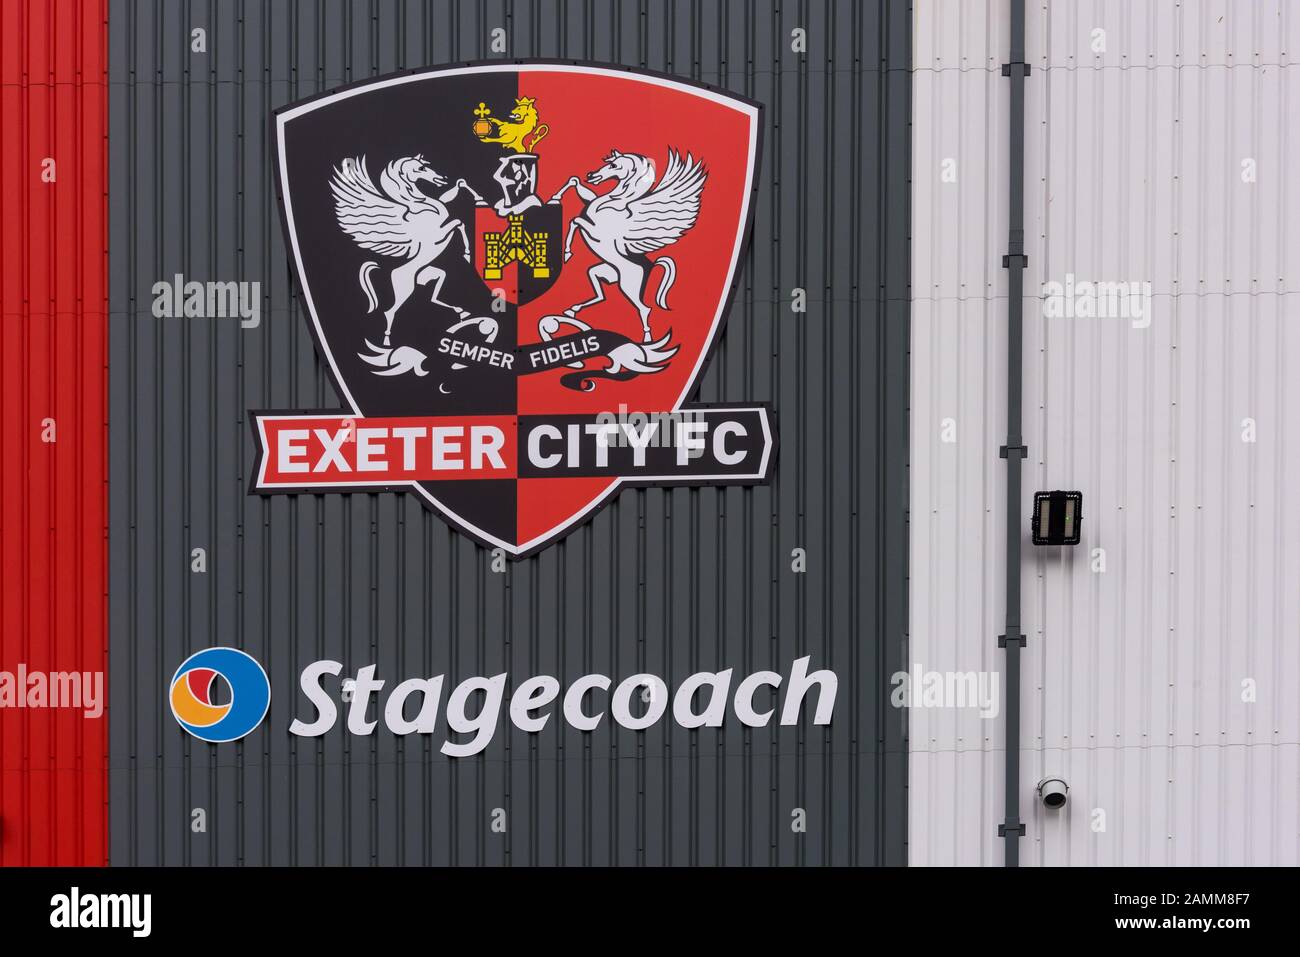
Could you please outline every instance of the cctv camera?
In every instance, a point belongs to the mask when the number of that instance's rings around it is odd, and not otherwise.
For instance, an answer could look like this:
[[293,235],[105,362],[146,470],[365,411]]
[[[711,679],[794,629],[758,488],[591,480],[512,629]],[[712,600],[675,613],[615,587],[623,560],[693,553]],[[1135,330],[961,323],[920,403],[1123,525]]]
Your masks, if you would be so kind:
[[1065,806],[1067,802],[1069,789],[1068,784],[1061,778],[1045,778],[1038,784],[1037,789],[1040,799],[1045,807],[1050,810],[1057,810]]

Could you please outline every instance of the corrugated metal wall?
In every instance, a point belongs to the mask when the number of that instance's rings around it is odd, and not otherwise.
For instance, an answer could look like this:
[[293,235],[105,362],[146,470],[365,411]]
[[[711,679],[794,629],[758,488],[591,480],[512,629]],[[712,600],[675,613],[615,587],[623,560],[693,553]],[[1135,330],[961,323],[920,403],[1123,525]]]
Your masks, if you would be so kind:
[[[67,698],[40,694],[41,683],[22,686],[24,676],[79,673],[104,678],[107,650],[106,579],[107,297],[105,243],[106,7],[96,0],[10,1],[0,4],[0,237],[0,606],[0,806],[0,865],[104,864],[108,854],[106,794],[107,718],[74,694]],[[19,698],[42,707],[16,707]]]
[[[910,6],[902,3],[496,2],[120,2],[111,7],[112,584],[112,861],[119,864],[510,863],[902,863],[905,858],[905,756],[901,712],[888,706],[886,675],[902,666],[906,617],[906,456]],[[698,393],[704,401],[772,400],[783,439],[771,488],[627,491],[585,528],[540,555],[494,575],[487,554],[404,495],[255,498],[245,495],[253,455],[245,409],[338,406],[292,292],[273,191],[268,119],[273,108],[354,80],[408,67],[490,57],[489,30],[504,27],[511,56],[562,56],[648,67],[719,85],[765,102],[764,154],[754,240],[727,332]],[[603,726],[588,736],[554,725],[531,737],[504,723],[485,755],[451,762],[428,737],[289,737],[301,665],[330,655],[355,668],[377,661],[382,675],[558,674],[658,672],[673,682],[700,668],[779,669],[804,652],[841,677],[832,726],[688,732],[663,722],[642,736]],[[241,645],[265,663],[274,685],[270,719],[239,745],[206,746],[184,735],[163,699],[172,671],[190,651],[216,644]],[[197,280],[260,280],[265,298],[261,327],[242,332],[235,321],[154,320],[150,286],[178,272]],[[808,313],[790,311],[794,288],[808,289]],[[791,832],[791,811],[807,809],[808,833]],[[807,549],[808,572],[791,571],[791,549]],[[507,810],[507,833],[489,830],[492,809]],[[191,572],[191,549],[206,548],[207,572]],[[806,29],[807,55],[791,51],[793,29]],[[207,832],[191,831],[193,808],[207,811]],[[205,29],[207,53],[191,52],[194,28]],[[592,117],[615,132],[624,117]]]
[[[1288,505],[1300,466],[1300,394],[1292,371],[1300,362],[1300,193],[1293,180],[1298,153],[1300,6],[1283,2],[1057,2],[1029,8],[1026,138],[1025,519],[1034,489],[1077,488],[1084,494],[1083,544],[1073,550],[1025,548],[1022,761],[1022,862],[1044,864],[1300,864],[1300,591],[1300,512]],[[953,5],[927,0],[916,5],[913,182],[915,220],[912,402],[911,659],[928,670],[1001,669],[1004,465],[997,452],[1005,434],[1006,246],[1008,94],[999,66],[1008,59],[1007,2]],[[910,861],[919,864],[1001,864],[1003,725],[966,711],[916,709],[910,715]],[[1150,281],[1153,305],[1148,329],[1119,318],[1046,318],[1041,285],[1070,273],[1079,280]],[[1048,815],[1032,797],[1033,785],[1047,772],[1069,780],[1068,809]],[[957,442],[943,441],[946,418],[955,419]],[[956,161],[956,182],[941,176],[949,159]]]

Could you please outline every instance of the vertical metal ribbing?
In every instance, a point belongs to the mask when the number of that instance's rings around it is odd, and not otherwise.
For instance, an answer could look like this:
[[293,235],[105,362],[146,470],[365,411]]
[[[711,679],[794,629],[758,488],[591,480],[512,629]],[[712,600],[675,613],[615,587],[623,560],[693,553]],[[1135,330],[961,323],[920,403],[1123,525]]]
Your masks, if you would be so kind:
[[[109,115],[122,160],[113,171],[114,322],[120,323],[113,369],[114,420],[136,439],[114,443],[114,582],[115,736],[124,801],[114,800],[111,827],[127,863],[229,862],[246,843],[246,863],[368,864],[906,863],[906,746],[883,678],[906,627],[906,461],[910,3],[734,3],[570,2],[560,13],[526,0],[481,4],[213,4],[209,54],[194,54],[173,13],[207,8],[161,0],[110,0],[122,55],[111,66],[120,108]],[[324,409],[339,405],[296,299],[281,239],[269,120],[274,108],[389,69],[535,54],[667,69],[765,101],[760,180],[752,196],[755,235],[725,333],[698,389],[707,401],[775,400],[787,438],[782,485],[721,493],[629,491],[565,543],[498,577],[481,553],[420,508],[386,497],[245,498],[246,410],[286,402]],[[632,734],[522,733],[505,723],[482,760],[452,761],[430,740],[286,737],[304,665],[339,657],[348,672],[372,662],[388,680],[444,674],[451,683],[489,668],[501,655],[512,684],[528,675],[663,672],[674,683],[691,670],[785,670],[788,650],[805,647],[840,675],[833,727],[758,729]],[[191,635],[161,627],[181,614],[177,592],[152,586],[176,576],[166,543],[181,534],[153,495],[192,445],[193,514],[216,522],[223,552],[210,592],[233,629],[261,628],[277,705],[247,749],[242,785],[232,761],[200,761],[155,698],[156,672],[170,675]],[[166,179],[193,160],[189,243],[197,264],[234,270],[210,278],[261,281],[269,321],[251,331],[192,327],[193,363],[176,326],[164,333],[148,312],[151,283],[183,271]],[[166,133],[207,117],[201,131],[239,161],[231,172]],[[203,216],[234,182],[233,231]],[[164,409],[169,427],[194,435],[183,442],[141,440]],[[210,804],[207,842],[193,836],[186,813],[203,798]],[[796,544],[822,557],[803,578],[787,563]],[[789,826],[794,805],[811,808],[818,828],[797,833]],[[497,805],[511,824],[503,836],[479,827]],[[792,287],[807,288],[811,315],[792,318]],[[507,32],[507,54],[488,49],[495,27]],[[793,27],[807,30],[807,51],[792,49]],[[192,71],[193,98],[179,96],[184,70]],[[213,393],[208,368],[223,370]]]
[[1021,466],[1026,453],[1021,432],[1022,373],[1023,271],[1025,266],[1023,216],[1024,178],[1024,83],[1030,69],[1025,60],[1024,0],[1011,0],[1010,61],[1002,70],[1010,81],[1009,185],[1010,189],[1008,251],[1002,263],[1008,270],[1008,415],[1006,444],[1000,452],[1007,462],[1006,535],[1006,628],[998,643],[1006,652],[1005,818],[997,833],[1005,839],[1005,866],[1018,867],[1018,840],[1025,832],[1019,814],[1020,680],[1020,651],[1024,644],[1020,620],[1020,530]]

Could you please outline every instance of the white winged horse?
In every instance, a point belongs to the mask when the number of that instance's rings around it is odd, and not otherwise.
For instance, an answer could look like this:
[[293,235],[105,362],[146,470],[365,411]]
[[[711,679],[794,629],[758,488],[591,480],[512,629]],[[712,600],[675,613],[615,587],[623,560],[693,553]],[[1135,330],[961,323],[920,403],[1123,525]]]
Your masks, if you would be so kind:
[[648,156],[612,151],[602,167],[589,173],[586,181],[594,186],[612,178],[618,185],[608,193],[599,196],[573,176],[553,198],[554,202],[572,187],[587,205],[579,216],[572,220],[565,240],[564,259],[569,261],[575,231],[580,231],[589,248],[602,262],[588,270],[595,296],[564,311],[569,316],[604,300],[603,284],[614,282],[637,311],[643,328],[645,342],[652,342],[649,320],[650,308],[643,299],[650,270],[659,265],[666,269],[654,302],[661,308],[667,309],[667,294],[675,279],[676,263],[666,255],[652,260],[646,255],[673,243],[695,225],[707,173],[701,162],[670,149],[666,172],[655,186],[655,165]]
[[[386,323],[383,344],[388,347],[395,314],[418,285],[433,283],[431,302],[454,309],[461,317],[468,313],[438,298],[447,273],[432,263],[445,252],[455,234],[460,236],[467,262],[473,256],[463,222],[451,217],[445,204],[454,200],[461,187],[473,192],[463,179],[436,198],[425,193],[415,184],[423,180],[441,188],[448,181],[432,169],[421,155],[392,160],[380,175],[381,190],[375,186],[367,170],[365,157],[343,159],[330,181],[339,226],[362,247],[384,255],[407,260],[390,271],[393,303],[385,312]],[[368,300],[368,313],[374,311],[379,303],[369,275],[380,263],[369,260],[360,267],[359,280]]]

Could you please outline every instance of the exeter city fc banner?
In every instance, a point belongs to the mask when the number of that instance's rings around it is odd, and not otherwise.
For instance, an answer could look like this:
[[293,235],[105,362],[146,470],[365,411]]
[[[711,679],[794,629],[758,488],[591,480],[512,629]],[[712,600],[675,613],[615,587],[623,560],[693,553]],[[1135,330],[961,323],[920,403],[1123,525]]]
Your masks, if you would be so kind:
[[252,412],[259,457],[251,490],[256,493],[408,489],[465,534],[516,557],[531,554],[572,530],[628,484],[754,484],[770,478],[776,446],[773,417],[766,405],[710,406],[688,403],[722,330],[748,238],[759,152],[760,107],[734,95],[660,75],[572,63],[530,62],[462,66],[407,73],[347,87],[282,109],[276,113],[277,173],[284,227],[308,322],[346,409]]

